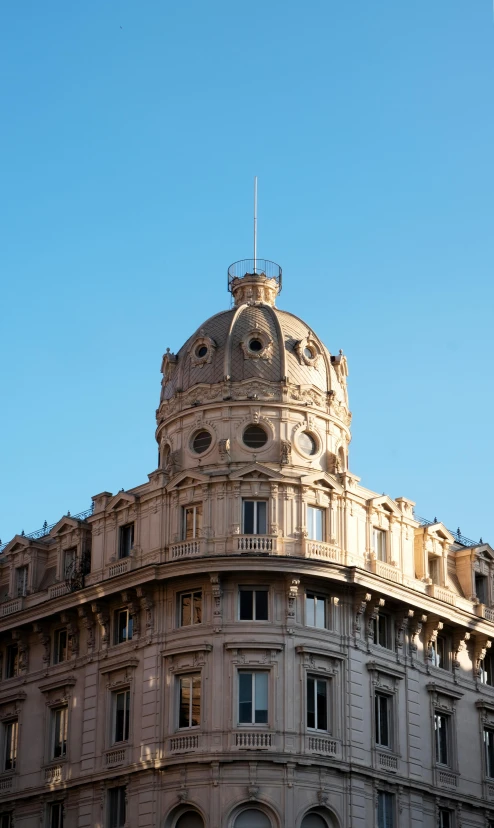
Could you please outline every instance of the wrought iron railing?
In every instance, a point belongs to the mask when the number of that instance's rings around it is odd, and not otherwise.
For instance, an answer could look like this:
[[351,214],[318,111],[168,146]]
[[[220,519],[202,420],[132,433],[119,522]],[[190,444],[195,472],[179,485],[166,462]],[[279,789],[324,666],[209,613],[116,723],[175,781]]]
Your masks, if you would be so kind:
[[271,279],[275,279],[278,285],[278,292],[281,292],[282,284],[282,268],[274,262],[267,260],[255,258],[257,259],[248,259],[240,260],[232,264],[228,269],[228,290],[231,291],[232,282],[245,276],[254,274]]
[[[447,530],[453,535],[455,542],[467,547],[476,546],[483,542],[482,538],[478,541],[473,540],[467,537],[462,534],[459,527],[456,531],[449,529]],[[423,526],[433,525],[439,522],[436,518],[434,520],[430,520],[425,518],[414,515],[414,519],[416,520]]]
[[[49,526],[46,520],[42,528],[26,534],[23,530],[20,535],[32,539],[39,539],[49,534],[52,529],[56,526],[60,519]],[[71,517],[76,520],[83,521],[93,514],[94,510],[94,502],[90,508],[82,512],[72,515],[69,510],[65,516]],[[0,554],[4,549],[8,542],[4,543],[0,542]]]

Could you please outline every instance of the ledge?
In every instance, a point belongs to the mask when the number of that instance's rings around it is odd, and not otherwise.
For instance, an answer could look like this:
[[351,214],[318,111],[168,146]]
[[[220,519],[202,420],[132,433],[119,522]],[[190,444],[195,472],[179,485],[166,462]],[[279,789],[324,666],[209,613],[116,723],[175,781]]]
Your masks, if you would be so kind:
[[269,650],[282,651],[285,647],[285,643],[273,642],[245,641],[247,642],[235,643],[228,642],[224,644],[224,650]]
[[346,655],[339,652],[320,647],[305,644],[301,645],[298,645],[294,648],[297,654],[311,654],[326,657],[342,660],[342,661],[347,659]]
[[104,674],[116,671],[115,670],[127,668],[136,669],[139,664],[139,659],[135,657],[131,657],[123,655],[122,656],[114,658],[105,662],[104,666],[99,668],[99,673]]
[[0,694],[0,705],[10,704],[17,701],[23,701],[27,698],[27,694],[22,689],[17,691],[13,691],[8,693],[4,696]]
[[162,650],[159,654],[163,657],[172,657],[176,655],[188,654],[192,653],[203,652],[211,652],[213,648],[212,644],[206,643],[201,643],[195,646],[178,647],[168,650]]
[[39,690],[43,693],[49,692],[52,690],[69,686],[74,686],[77,680],[75,676],[71,675],[64,676],[59,676],[52,680],[43,684],[38,685]]
[[426,686],[429,693],[436,693],[440,695],[446,696],[456,700],[463,698],[464,693],[436,683],[434,682],[429,682]]
[[370,672],[379,672],[393,677],[400,680],[405,677],[405,670],[400,670],[395,667],[385,664],[381,664],[375,661],[370,661],[366,663],[367,670]]

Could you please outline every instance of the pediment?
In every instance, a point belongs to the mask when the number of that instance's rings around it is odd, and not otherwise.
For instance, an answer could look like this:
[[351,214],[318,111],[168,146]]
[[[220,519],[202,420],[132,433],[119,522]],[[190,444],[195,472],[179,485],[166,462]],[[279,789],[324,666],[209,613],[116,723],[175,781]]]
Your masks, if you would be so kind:
[[120,508],[124,507],[128,507],[135,504],[137,500],[136,496],[128,492],[122,491],[114,495],[112,499],[107,503],[106,511],[111,511]]
[[490,561],[494,560],[494,549],[488,544],[480,544],[474,548],[476,553],[479,559],[485,559]]
[[190,485],[205,484],[210,482],[210,477],[195,471],[196,470],[184,470],[178,474],[170,481],[166,487],[167,492],[180,487]]
[[54,525],[49,534],[51,538],[65,532],[73,531],[79,527],[79,523],[76,519],[66,516],[64,516]]
[[382,495],[377,497],[371,498],[367,500],[367,504],[372,508],[376,509],[380,507],[389,514],[397,515],[401,515],[401,511],[395,502],[387,495]]
[[230,474],[229,478],[230,480],[241,479],[274,479],[278,480],[285,476],[278,471],[275,471],[267,466],[254,462]]
[[300,481],[302,485],[318,485],[341,494],[343,489],[335,477],[327,472],[323,472],[319,470],[311,473],[302,477]]
[[43,538],[38,540],[17,534],[4,548],[2,555],[13,554],[21,552],[33,547],[33,546],[37,546],[40,548],[45,548],[43,542],[45,539],[50,539],[49,535],[43,536]]
[[433,524],[428,524],[419,528],[423,530],[424,534],[437,538],[442,541],[446,540],[450,543],[455,543],[455,538],[441,522],[438,522]]

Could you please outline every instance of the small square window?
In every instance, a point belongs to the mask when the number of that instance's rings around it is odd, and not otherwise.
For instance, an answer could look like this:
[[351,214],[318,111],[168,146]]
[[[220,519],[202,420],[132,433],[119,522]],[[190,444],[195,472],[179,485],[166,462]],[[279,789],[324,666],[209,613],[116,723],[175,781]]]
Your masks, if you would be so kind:
[[238,677],[238,718],[239,724],[268,724],[268,672],[239,672]]
[[62,802],[53,803],[49,806],[50,818],[50,823],[49,821],[50,828],[63,828],[64,807]]
[[328,727],[329,683],[327,679],[316,676],[309,675],[307,678],[307,714],[306,721],[307,728],[328,732]]
[[18,732],[18,720],[13,720],[3,724],[3,771],[15,770],[17,762]]
[[114,614],[114,643],[117,644],[123,643],[132,639],[133,635],[133,620],[128,609],[122,608],[123,609],[116,610]]
[[247,620],[268,621],[268,587],[240,587],[239,596],[239,620]]
[[258,534],[263,535],[267,534],[267,501],[253,500],[243,500],[243,534]]
[[184,540],[199,538],[201,536],[202,528],[202,520],[203,508],[202,504],[191,506],[183,507],[183,532],[182,536]]
[[68,711],[67,706],[52,710],[52,718],[51,722],[52,732],[52,738],[51,759],[66,757],[67,749]]
[[113,711],[113,717],[112,740],[112,744],[128,741],[129,737],[130,721],[130,689],[115,692],[112,697]]
[[387,562],[387,548],[386,537],[387,533],[383,530],[375,527],[373,529],[373,549],[375,556],[378,561]]
[[67,661],[68,657],[68,633],[66,628],[61,628],[63,629],[56,630],[54,634],[54,640],[53,663],[58,664]]
[[449,766],[451,761],[450,752],[450,715],[437,711],[434,715],[435,745],[435,758],[437,763],[445,766]]
[[185,728],[198,727],[200,724],[201,708],[201,677],[198,675],[182,676],[179,679],[179,728]]
[[111,788],[108,792],[108,828],[124,828],[126,821],[126,788],[123,786]]
[[16,677],[19,673],[19,659],[18,646],[15,644],[7,646],[6,654],[5,678],[9,678]]
[[327,599],[323,596],[312,593],[307,593],[305,605],[306,613],[306,625],[309,626],[324,629],[329,627],[328,618],[328,604]]
[[119,558],[124,558],[129,557],[134,545],[134,523],[130,523],[120,527],[119,540]]
[[388,695],[382,693],[376,692],[375,697],[375,735],[376,745],[381,747],[392,748],[391,723],[391,718],[392,698]]
[[191,592],[183,593],[179,595],[179,626],[188,626],[202,623],[202,591]]
[[307,525],[308,539],[324,542],[325,538],[325,509],[318,508],[311,506],[307,506]]

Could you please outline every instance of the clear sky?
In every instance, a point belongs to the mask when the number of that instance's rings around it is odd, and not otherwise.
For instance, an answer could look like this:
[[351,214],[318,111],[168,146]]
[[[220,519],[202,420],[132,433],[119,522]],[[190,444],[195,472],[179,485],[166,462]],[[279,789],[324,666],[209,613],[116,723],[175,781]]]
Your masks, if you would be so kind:
[[348,358],[353,432],[349,467],[374,491],[415,499],[417,513],[494,544],[493,485],[493,360],[494,26],[492,0],[306,0],[174,0],[139,0],[26,0],[0,4],[0,265],[1,283],[0,536],[3,541],[90,506],[92,494],[140,485],[156,466],[155,413],[159,398],[161,357],[167,346],[175,351],[206,317],[229,306],[225,273],[230,262],[252,255],[252,176],[259,175],[259,255],[282,264],[285,284],[278,305],[303,317],[335,354],[342,347]]

